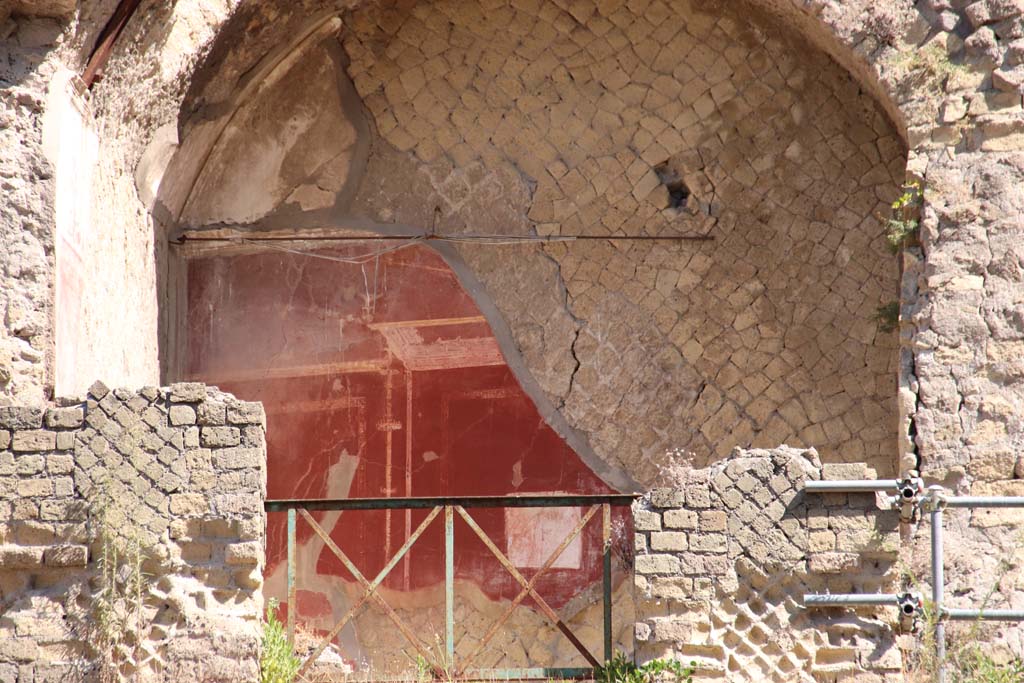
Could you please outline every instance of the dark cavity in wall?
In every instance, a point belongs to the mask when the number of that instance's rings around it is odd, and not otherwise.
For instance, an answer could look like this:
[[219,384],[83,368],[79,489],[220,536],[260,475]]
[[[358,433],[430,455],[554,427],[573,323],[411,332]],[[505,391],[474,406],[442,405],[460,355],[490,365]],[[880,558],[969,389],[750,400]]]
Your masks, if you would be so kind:
[[656,166],[654,169],[661,183],[667,188],[669,196],[669,203],[668,208],[675,209],[682,211],[686,210],[688,201],[691,194],[690,190],[682,179],[680,170],[674,167],[668,160]]

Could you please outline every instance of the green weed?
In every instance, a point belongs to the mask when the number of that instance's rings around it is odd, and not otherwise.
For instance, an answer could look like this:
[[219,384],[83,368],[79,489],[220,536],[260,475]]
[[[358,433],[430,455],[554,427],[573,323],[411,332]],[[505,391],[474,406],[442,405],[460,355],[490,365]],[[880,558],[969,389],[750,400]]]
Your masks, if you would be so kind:
[[644,664],[638,665],[619,651],[603,666],[598,668],[595,672],[595,682],[600,683],[653,683],[669,675],[673,677],[677,683],[692,683],[695,666],[695,661],[688,666],[684,666],[679,660],[655,659]]
[[271,598],[267,603],[262,639],[262,652],[260,662],[260,683],[293,683],[302,662],[295,654],[292,645],[288,641],[284,626],[279,619],[277,614],[279,605],[277,599]]

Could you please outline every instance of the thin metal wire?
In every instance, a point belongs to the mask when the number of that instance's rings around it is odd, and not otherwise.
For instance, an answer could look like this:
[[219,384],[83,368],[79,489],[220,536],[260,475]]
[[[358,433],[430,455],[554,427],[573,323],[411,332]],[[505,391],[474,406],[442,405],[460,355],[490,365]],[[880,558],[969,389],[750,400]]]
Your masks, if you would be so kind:
[[[275,245],[267,244],[247,238],[237,238],[218,240],[222,241],[237,242],[272,250],[303,256],[353,265],[363,265],[386,254],[401,250],[423,241],[422,237],[408,239],[405,243],[356,256],[349,257],[334,256]],[[205,239],[202,241],[214,241]]]
[[462,243],[479,243],[501,245],[513,245],[525,243],[549,243],[583,241],[714,241],[715,237],[711,235],[582,235],[513,235],[491,234],[442,235],[430,233],[419,235],[362,235],[312,236],[212,237],[182,234],[178,239],[171,242],[179,245],[189,242],[232,242],[243,241],[251,243],[280,242],[353,242],[413,240],[418,241],[438,241]]

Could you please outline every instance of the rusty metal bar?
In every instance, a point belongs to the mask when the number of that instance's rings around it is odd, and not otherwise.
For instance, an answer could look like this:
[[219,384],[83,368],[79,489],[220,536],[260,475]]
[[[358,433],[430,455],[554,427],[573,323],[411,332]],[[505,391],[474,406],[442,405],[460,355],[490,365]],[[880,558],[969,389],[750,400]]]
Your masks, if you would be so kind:
[[111,55],[114,45],[139,6],[141,0],[121,0],[111,17],[103,28],[91,53],[84,71],[82,75],[82,79],[87,87],[91,88],[93,84],[102,77],[104,68]]
[[491,627],[478,644],[474,651],[466,658],[462,666],[466,668],[477,658],[501,626],[505,623],[525,597],[529,595],[540,576],[548,570],[593,517],[597,510],[597,506],[592,506],[570,533],[563,540],[538,571],[531,578],[528,586],[522,589],[503,614]]
[[602,582],[603,594],[603,620],[604,658],[605,662],[610,662],[613,656],[612,631],[612,543],[611,506],[605,502],[602,506],[603,561],[603,578]]
[[[444,673],[433,661],[417,637],[404,623],[395,611],[381,596],[376,593],[374,588],[348,557],[316,522],[306,509],[300,509],[300,512],[316,533],[353,575],[363,588],[366,593],[376,602],[423,659],[429,664],[436,676],[441,677]],[[389,570],[398,562],[389,563]]]
[[594,495],[567,495],[553,496],[539,495],[505,496],[417,497],[405,498],[359,498],[337,499],[275,499],[265,501],[264,507],[267,512],[278,512],[290,509],[302,509],[313,511],[400,509],[427,509],[447,505],[464,508],[581,507],[605,503],[618,507],[629,506],[640,494],[598,494]]
[[[595,668],[600,667],[600,663],[585,647],[557,614],[539,594],[531,587],[529,591],[541,610],[566,637],[587,661]],[[455,506],[456,510],[497,559],[523,587],[528,587],[528,582],[504,554],[461,506]]]
[[294,636],[296,620],[296,543],[296,514],[294,509],[289,509],[287,516],[287,598],[288,602],[287,623],[287,641],[294,646]]
[[[329,633],[322,639],[313,653],[309,656],[300,669],[296,676],[305,672],[355,615],[389,573],[407,553],[437,515],[441,509],[436,507],[410,536],[396,554],[379,573],[370,584],[371,588],[360,597]],[[288,513],[295,513],[291,509]]]

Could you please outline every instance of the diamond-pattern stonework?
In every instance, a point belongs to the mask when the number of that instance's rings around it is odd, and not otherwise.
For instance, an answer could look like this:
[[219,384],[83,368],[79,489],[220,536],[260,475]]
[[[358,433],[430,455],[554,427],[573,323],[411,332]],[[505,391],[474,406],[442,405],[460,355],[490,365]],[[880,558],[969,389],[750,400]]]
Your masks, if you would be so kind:
[[[799,601],[805,592],[891,592],[894,588],[899,544],[897,511],[876,509],[874,494],[815,496],[801,492],[805,480],[867,474],[862,465],[822,466],[815,450],[780,449],[736,451],[728,459],[709,468],[692,471],[678,489],[655,489],[634,506],[638,536],[636,563],[638,652],[643,656],[657,656],[669,650],[698,663],[698,673],[733,681],[814,682],[861,670],[877,677],[864,680],[901,682],[901,658],[893,630],[880,610],[858,610],[856,629],[840,617],[844,610],[806,610]],[[657,540],[667,533],[688,539],[672,548]]]
[[[170,389],[112,390],[97,382],[79,405],[45,410],[26,408],[0,410],[0,434],[8,446],[0,454],[0,681],[65,680],[77,671],[95,677],[98,661],[89,644],[94,642],[97,564],[102,553],[101,532],[130,549],[137,542],[143,557],[143,573],[156,579],[146,582],[141,640],[133,655],[148,681],[235,681],[255,678],[262,604],[265,477],[265,425],[261,405],[240,403],[230,396],[198,384],[174,384]],[[175,415],[217,412],[230,411],[233,427],[197,426]],[[231,429],[241,446],[207,448],[200,445],[205,429]]]
[[897,264],[887,253],[879,220],[903,179],[906,151],[886,117],[830,59],[790,39],[764,17],[750,18],[723,6],[704,14],[696,3],[627,2],[370,3],[346,15],[342,40],[350,59],[349,73],[385,142],[416,157],[440,207],[444,229],[476,232],[479,223],[494,224],[495,211],[472,199],[487,183],[506,190],[490,202],[509,209],[501,232],[605,236],[711,235],[713,242],[578,242],[504,251],[467,246],[460,250],[502,311],[533,374],[574,426],[586,432],[599,455],[621,465],[642,482],[654,481],[659,468],[674,461],[668,449],[686,452],[696,466],[726,456],[735,445],[813,444],[830,461],[866,461],[887,474],[894,469],[896,337],[878,329],[875,310],[896,295]]

